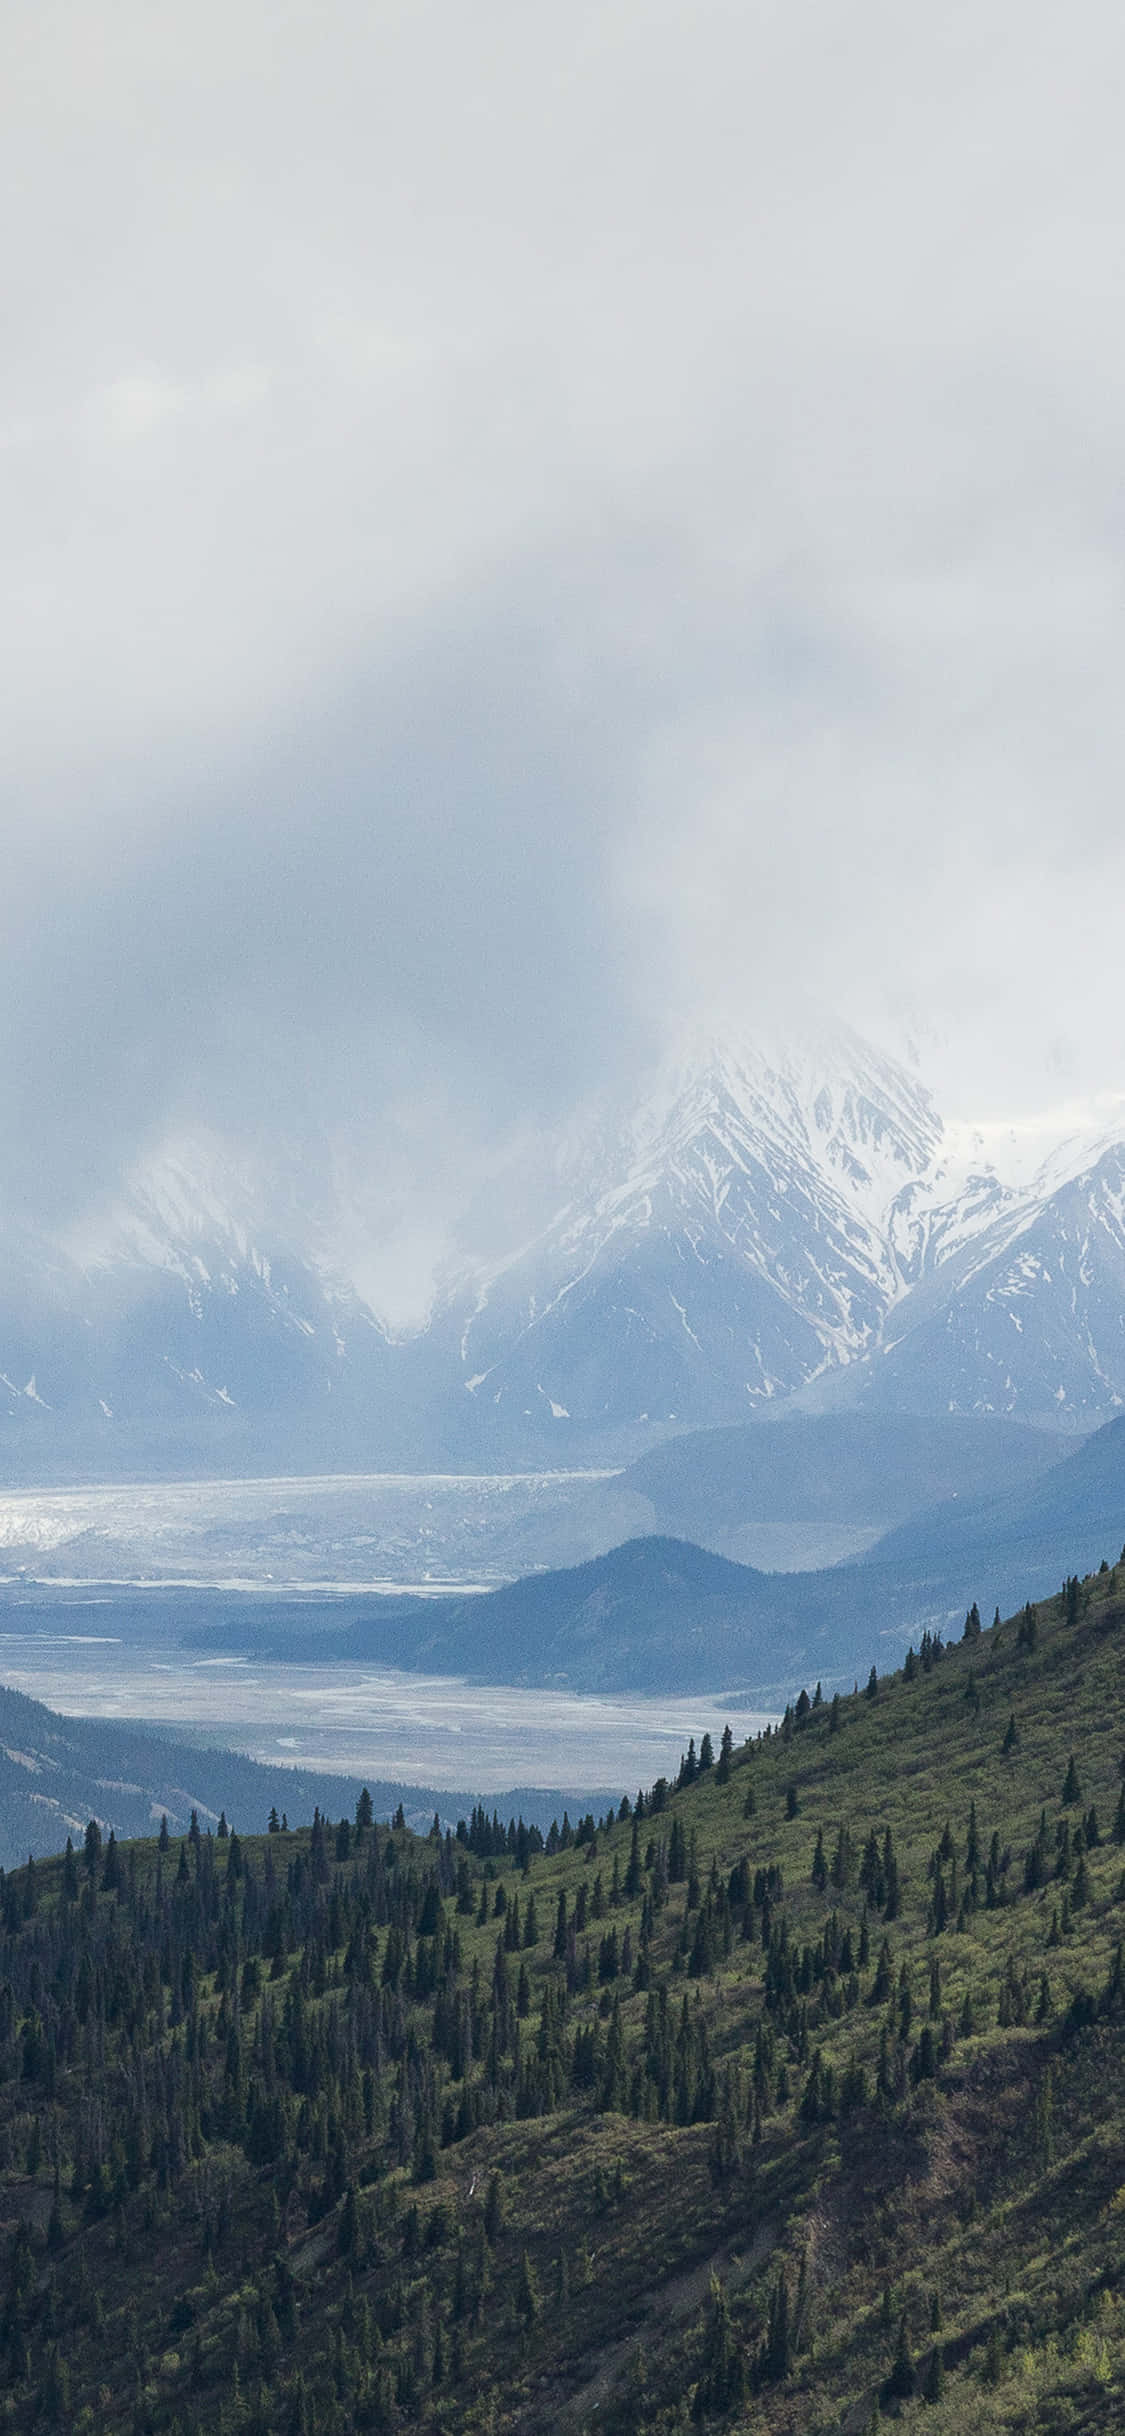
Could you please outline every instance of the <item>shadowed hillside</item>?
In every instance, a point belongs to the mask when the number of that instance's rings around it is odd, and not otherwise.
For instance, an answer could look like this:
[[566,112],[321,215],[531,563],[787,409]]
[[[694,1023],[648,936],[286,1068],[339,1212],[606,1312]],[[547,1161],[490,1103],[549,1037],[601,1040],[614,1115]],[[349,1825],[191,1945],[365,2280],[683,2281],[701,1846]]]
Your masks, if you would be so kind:
[[245,1610],[228,1623],[194,1632],[199,1644],[238,1649],[286,1661],[331,1658],[463,1674],[480,1681],[565,1685],[579,1690],[673,1691],[736,1688],[781,1704],[805,1677],[845,1687],[879,1651],[890,1665],[927,1626],[948,1632],[975,1597],[986,1613],[1047,1592],[1075,1560],[1087,1565],[1119,1551],[1125,1536],[1125,1418],[1106,1425],[1074,1453],[999,1497],[950,1500],[884,1538],[862,1561],[809,1573],[765,1574],[679,1540],[654,1535],[632,1540],[582,1565],[532,1576],[480,1596],[359,1599],[342,1626],[336,1610],[280,1610],[258,1620]]
[[[37,1857],[57,1851],[68,1832],[79,1838],[92,1815],[105,1833],[134,1836],[151,1833],[165,1815],[174,1834],[185,1833],[194,1809],[204,1826],[216,1826],[222,1814],[242,1825],[260,1826],[274,1807],[295,1825],[309,1822],[317,1806],[337,1810],[355,1800],[354,1779],[302,1768],[270,1767],[230,1750],[209,1748],[201,1734],[182,1741],[127,1724],[65,1717],[16,1691],[0,1686],[0,1865],[12,1867],[31,1853]],[[454,1819],[471,1796],[373,1779],[370,1789],[376,1815],[388,1820],[401,1803],[411,1824],[425,1827],[437,1812]],[[493,1797],[505,1819],[512,1810],[546,1825],[559,1796],[528,1790]]]
[[[628,1466],[613,1488],[648,1500],[657,1529],[709,1545],[732,1558],[771,1569],[763,1547],[788,1535],[793,1541],[889,1530],[919,1512],[956,1498],[1003,1495],[1034,1480],[1073,1451],[1073,1441],[996,1418],[892,1416],[863,1412],[810,1416],[782,1413],[775,1419],[672,1437]],[[807,1568],[831,1557],[785,1559]]]

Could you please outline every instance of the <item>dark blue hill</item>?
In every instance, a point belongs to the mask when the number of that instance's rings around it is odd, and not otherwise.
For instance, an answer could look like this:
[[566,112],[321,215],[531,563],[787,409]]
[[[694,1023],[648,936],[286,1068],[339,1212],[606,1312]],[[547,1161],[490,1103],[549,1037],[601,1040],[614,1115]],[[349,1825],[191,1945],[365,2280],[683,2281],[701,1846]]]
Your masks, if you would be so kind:
[[881,1540],[877,1553],[880,1563],[944,1570],[954,1552],[961,1561],[973,1555],[991,1567],[1019,1560],[1031,1566],[1050,1565],[1052,1578],[1074,1567],[1067,1550],[1115,1559],[1125,1538],[1125,1420],[1125,1416],[1105,1424],[1077,1449],[1037,1477],[1002,1494],[965,1499],[912,1518]]
[[641,1537],[577,1566],[529,1577],[487,1594],[423,1600],[407,1597],[358,1601],[346,1626],[304,1608],[256,1625],[246,1613],[206,1639],[289,1662],[325,1658],[465,1675],[482,1682],[566,1685],[581,1690],[652,1692],[726,1688],[783,1698],[802,1681],[832,1684],[894,1664],[927,1625],[957,1631],[970,1602],[1005,1611],[1054,1589],[1067,1571],[1116,1556],[1125,1537],[1125,1424],[1125,1418],[1109,1424],[1062,1462],[998,1498],[950,1501],[889,1535],[860,1562],[810,1573],[766,1575],[670,1536]]
[[666,1527],[700,1540],[748,1524],[773,1526],[794,1520],[891,1526],[950,1498],[976,1494],[1001,1495],[1035,1479],[1073,1449],[1074,1440],[997,1418],[894,1416],[859,1412],[809,1416],[795,1414],[672,1437],[628,1465],[617,1486],[646,1496]]

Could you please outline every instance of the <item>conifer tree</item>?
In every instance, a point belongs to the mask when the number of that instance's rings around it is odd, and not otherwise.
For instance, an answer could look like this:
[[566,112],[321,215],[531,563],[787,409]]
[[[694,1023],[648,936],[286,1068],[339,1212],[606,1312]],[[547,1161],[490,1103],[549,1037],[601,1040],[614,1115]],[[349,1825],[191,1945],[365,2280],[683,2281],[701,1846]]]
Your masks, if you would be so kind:
[[788,2377],[792,2366],[792,2346],[788,2282],[783,2266],[778,2272],[771,2287],[766,2335],[761,2349],[759,2364],[762,2377],[778,2383]]
[[490,2178],[484,2212],[484,2230],[490,2242],[495,2242],[505,2222],[506,2211],[503,2182],[499,2171],[494,2171]]
[[891,2370],[884,2389],[888,2398],[904,2400],[909,2398],[916,2391],[917,2375],[909,2340],[906,2314],[904,2310],[900,2318],[896,2348]]
[[727,2412],[744,2398],[746,2387],[744,2363],[734,2335],[726,2293],[718,2277],[711,2276],[708,2314],[700,2376],[696,2386],[692,2407],[693,2417],[700,2419]]
[[540,2315],[541,2301],[539,2283],[526,2248],[522,2251],[516,2295],[516,2308],[518,2314],[529,2327]]

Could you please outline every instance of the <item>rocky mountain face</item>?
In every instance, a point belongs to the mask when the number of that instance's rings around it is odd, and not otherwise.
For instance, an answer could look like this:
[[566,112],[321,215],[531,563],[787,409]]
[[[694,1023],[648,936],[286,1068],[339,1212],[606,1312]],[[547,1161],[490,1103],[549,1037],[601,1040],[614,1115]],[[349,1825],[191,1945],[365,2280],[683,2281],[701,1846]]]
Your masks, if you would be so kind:
[[795,1397],[799,1407],[996,1415],[1072,1429],[1093,1427],[1125,1402],[1125,1142],[1067,1146],[1032,1180],[1016,1186],[948,1141],[930,1095],[913,1075],[852,1033],[778,1047],[711,1048],[665,1076],[625,1120],[586,1115],[553,1158],[554,1214],[503,1260],[448,1270],[426,1321],[405,1332],[385,1325],[362,1282],[362,1212],[342,1209],[329,1164],[308,1141],[270,1164],[218,1144],[180,1145],[131,1178],[91,1241],[49,1246],[9,1237],[0,1292],[0,1447],[13,1474],[217,1469],[555,1466],[624,1459],[668,1433],[770,1415]]
[[537,1241],[477,1284],[459,1336],[465,1390],[479,1404],[610,1431],[670,1422],[681,1428],[735,1418],[784,1398],[826,1367],[853,1360],[876,1345],[903,1279],[888,1220],[902,1192],[932,1164],[941,1129],[926,1093],[909,1076],[856,1041],[824,1043],[818,1053],[715,1055],[700,1069],[674,1078],[615,1144],[600,1173],[578,1173],[564,1208]]
[[888,1315],[883,1345],[868,1366],[849,1381],[848,1401],[868,1402],[878,1410],[995,1413],[1070,1429],[1093,1429],[1125,1402],[1125,1145],[1116,1144],[1051,1191],[1001,1197],[1006,1203],[970,1244],[955,1245],[948,1257],[925,1269],[913,1291]]

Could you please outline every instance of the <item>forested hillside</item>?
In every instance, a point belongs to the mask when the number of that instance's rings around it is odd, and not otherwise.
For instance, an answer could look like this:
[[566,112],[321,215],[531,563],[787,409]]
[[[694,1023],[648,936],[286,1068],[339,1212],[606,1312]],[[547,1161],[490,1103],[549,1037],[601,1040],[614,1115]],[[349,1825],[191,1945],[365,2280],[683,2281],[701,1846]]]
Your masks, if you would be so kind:
[[955,1646],[926,1638],[901,1672],[841,1700],[804,1693],[775,1735],[689,1751],[677,1785],[659,1783],[609,1818],[508,1834],[478,1811],[455,1835],[378,1827],[369,1811],[301,1833],[200,1834],[122,1846],[93,1832],[63,1859],[14,1870],[0,1884],[1,2423],[6,2427],[339,2436],[362,2429],[667,2436],[674,2429],[865,2432],[887,2412],[928,2431],[1112,2429],[1125,2416],[1125,1817],[1120,1696],[1125,1565],[982,1633],[974,1611]]

